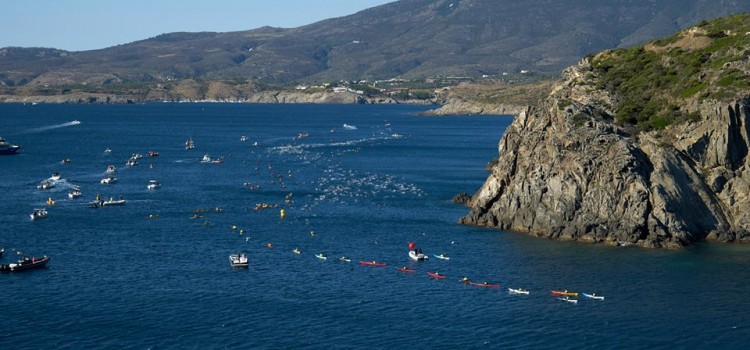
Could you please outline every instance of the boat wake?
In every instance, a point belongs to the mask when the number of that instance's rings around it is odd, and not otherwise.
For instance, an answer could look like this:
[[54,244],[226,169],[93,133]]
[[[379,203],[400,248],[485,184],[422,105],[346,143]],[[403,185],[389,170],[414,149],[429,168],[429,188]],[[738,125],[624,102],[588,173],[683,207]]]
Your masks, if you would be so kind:
[[38,133],[50,130],[67,127],[74,126],[81,124],[81,122],[77,120],[75,120],[70,122],[43,127],[31,129],[21,133],[24,134],[29,134]]

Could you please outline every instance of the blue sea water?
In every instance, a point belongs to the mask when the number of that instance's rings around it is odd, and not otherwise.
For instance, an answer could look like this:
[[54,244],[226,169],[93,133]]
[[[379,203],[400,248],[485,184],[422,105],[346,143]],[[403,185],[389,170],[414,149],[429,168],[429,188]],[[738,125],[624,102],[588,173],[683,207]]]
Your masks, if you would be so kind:
[[[408,106],[192,104],[157,104],[112,106],[0,104],[0,136],[24,147],[20,155],[0,157],[0,245],[7,250],[0,263],[10,263],[20,254],[52,257],[47,269],[0,275],[0,349],[137,349],[288,348],[300,349],[481,348],[673,349],[744,348],[750,339],[750,301],[746,289],[750,273],[750,246],[702,244],[683,251],[627,249],[546,240],[513,233],[456,224],[467,208],[449,201],[457,192],[476,192],[488,174],[484,166],[497,154],[497,143],[511,117],[420,117],[423,107]],[[581,300],[576,304],[561,302],[549,293],[552,288],[605,295],[605,301]],[[407,243],[416,242],[428,255],[444,253],[451,259],[413,263],[407,258]],[[91,209],[85,205],[97,195],[127,199],[126,206]],[[240,250],[249,253],[250,269],[231,269],[227,256]],[[44,207],[48,196],[58,200],[44,220],[28,220],[33,208]],[[463,276],[502,285],[500,289],[473,287],[457,282]],[[64,177],[51,191],[35,188],[55,171]],[[117,184],[99,184],[109,164],[117,166]],[[65,194],[75,185],[83,189],[84,197],[70,201]],[[124,165],[133,152],[145,155],[136,168]],[[191,219],[194,210],[220,207],[224,212],[205,212],[202,219]],[[387,262],[387,267],[360,267],[359,260]],[[225,158],[222,164],[200,163],[202,155]],[[529,289],[530,295],[508,295],[507,287]],[[182,145],[189,136],[195,140],[196,150],[186,151]],[[427,271],[438,271],[448,277],[442,281],[428,278]],[[163,184],[159,190],[145,189],[151,178]],[[280,207],[254,211],[259,202]],[[397,266],[412,267],[415,273],[399,273]],[[145,157],[148,150],[161,152],[158,157]],[[329,256],[325,261],[315,258],[319,252]],[[346,254],[352,262],[336,260]]]

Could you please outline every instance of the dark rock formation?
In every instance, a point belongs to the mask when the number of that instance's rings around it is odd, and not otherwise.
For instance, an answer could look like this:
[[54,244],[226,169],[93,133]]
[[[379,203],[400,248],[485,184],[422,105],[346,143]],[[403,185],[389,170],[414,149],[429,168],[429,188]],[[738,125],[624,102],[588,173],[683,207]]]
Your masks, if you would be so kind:
[[554,239],[660,248],[678,248],[700,240],[750,241],[750,175],[750,96],[728,104],[710,100],[695,102],[701,116],[699,120],[670,126],[663,130],[634,134],[612,123],[616,96],[596,86],[589,60],[583,60],[580,64],[566,70],[561,81],[545,101],[522,112],[506,131],[499,144],[500,156],[485,183],[470,201],[471,213],[461,219],[461,223],[495,227]]

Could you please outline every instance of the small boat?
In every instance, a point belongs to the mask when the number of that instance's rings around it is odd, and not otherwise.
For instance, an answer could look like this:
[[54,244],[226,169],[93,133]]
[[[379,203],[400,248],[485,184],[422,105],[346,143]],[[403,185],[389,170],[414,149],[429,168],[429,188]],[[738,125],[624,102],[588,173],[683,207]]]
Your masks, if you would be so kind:
[[441,253],[442,254],[436,255],[433,256],[437,258],[439,259],[446,260],[450,260],[450,258]]
[[77,120],[73,120],[71,123],[70,121],[71,125],[77,125],[81,124],[81,122]]
[[327,258],[325,254],[321,253],[317,254],[314,255],[319,259],[323,260],[327,260]]
[[46,256],[39,258],[33,257],[31,258],[25,257],[21,259],[16,263],[6,264],[0,264],[0,271],[15,272],[45,267],[50,258]]
[[104,151],[105,154],[111,154],[112,150],[110,148],[106,148]]
[[58,172],[54,172],[49,179],[53,181],[59,181],[61,178],[61,174]]
[[243,135],[243,136],[240,137],[240,141],[242,142],[246,142],[248,139],[247,137]]
[[147,189],[152,190],[160,188],[160,186],[161,186],[159,182],[155,180],[150,180],[147,186]]
[[301,254],[301,250],[299,248],[295,247],[292,251],[293,253],[298,255]]
[[520,289],[508,288],[509,293],[512,294],[521,294],[528,295],[529,293],[529,291],[528,290]]
[[590,294],[586,293],[581,293],[583,296],[591,299],[600,300],[604,300],[604,297],[602,296],[598,296],[594,293]]
[[249,262],[246,254],[244,253],[239,253],[237,254],[233,254],[229,256],[229,259],[231,267],[240,268],[248,268],[249,266]]
[[189,138],[185,143],[185,149],[187,150],[191,150],[195,148],[194,143],[192,139],[193,138]]
[[147,153],[148,157],[155,157],[159,156],[159,152],[154,151],[150,151]]
[[109,176],[111,177],[106,177],[100,180],[100,183],[103,184],[112,184],[117,182],[117,179],[114,177],[113,177]]
[[410,250],[409,252],[409,256],[412,260],[417,261],[423,261],[428,259],[428,256],[422,253],[415,250]]
[[412,269],[407,268],[409,267],[397,267],[396,269],[402,272],[407,273],[412,273],[415,271]]
[[48,216],[48,212],[44,209],[42,208],[40,209],[35,209],[30,215],[31,220],[36,220],[44,218]]
[[431,278],[439,279],[443,279],[447,276],[443,275],[442,275],[437,272],[427,272],[427,275]]
[[468,281],[467,284],[471,286],[479,287],[492,288],[500,288],[500,285],[498,284],[490,284],[487,282],[476,283],[474,282]]
[[351,259],[345,256],[343,256],[338,259],[338,260],[342,262],[351,262]]
[[4,138],[0,137],[0,155],[11,155],[15,154],[19,151],[21,147],[17,145],[13,145],[7,142]]
[[61,159],[60,164],[67,164],[71,163],[71,159],[67,158],[66,158],[62,160]]
[[382,267],[386,266],[388,264],[384,263],[375,261],[359,261],[359,264],[363,266]]
[[82,196],[82,193],[80,189],[78,188],[73,188],[68,192],[68,196],[70,199],[74,199],[78,198]]
[[46,200],[46,204],[49,206],[52,206],[56,204],[56,202],[52,197],[48,197],[47,202]]
[[349,130],[357,130],[357,127],[352,125],[344,124],[343,123],[343,128]]
[[564,297],[559,297],[556,299],[570,303],[577,304],[578,300],[576,299],[571,299],[568,296]]
[[102,206],[120,206],[125,205],[126,201],[124,199],[114,200],[113,198],[109,198],[111,199],[105,201],[101,201],[100,204]]
[[566,290],[563,291],[551,290],[552,295],[564,296],[573,297],[577,297],[579,293],[575,292],[569,292]]
[[106,170],[107,171],[105,172],[110,174],[115,172],[116,171],[116,167],[113,165],[109,165]]
[[138,165],[138,161],[135,159],[130,158],[126,163],[126,166],[133,167]]
[[36,187],[39,189],[41,189],[46,190],[55,187],[55,182],[46,180]]

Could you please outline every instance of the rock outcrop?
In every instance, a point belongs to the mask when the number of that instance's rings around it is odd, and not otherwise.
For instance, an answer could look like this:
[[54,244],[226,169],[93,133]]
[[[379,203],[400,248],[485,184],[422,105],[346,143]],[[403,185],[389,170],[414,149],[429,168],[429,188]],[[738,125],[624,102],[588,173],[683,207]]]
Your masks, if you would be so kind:
[[597,86],[590,61],[585,59],[568,69],[545,101],[522,112],[507,129],[499,144],[500,156],[485,183],[468,203],[472,211],[460,220],[464,224],[481,225],[563,240],[660,248],[678,248],[701,240],[736,241],[750,242],[750,177],[750,96],[729,103],[706,100],[696,104],[700,119],[670,126],[661,130],[635,133],[614,123],[616,96]]

